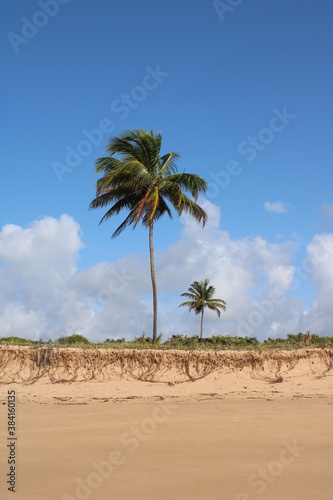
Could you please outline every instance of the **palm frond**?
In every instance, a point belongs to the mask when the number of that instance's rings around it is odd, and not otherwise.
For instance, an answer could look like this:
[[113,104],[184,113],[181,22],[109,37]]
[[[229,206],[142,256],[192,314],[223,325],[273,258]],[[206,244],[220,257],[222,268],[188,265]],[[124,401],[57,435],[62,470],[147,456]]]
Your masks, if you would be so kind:
[[207,214],[203,208],[200,205],[193,201],[183,194],[181,198],[181,202],[179,207],[178,210],[179,215],[181,215],[185,210],[185,212],[190,214],[197,222],[202,222],[203,227],[204,227],[207,220]]
[[191,194],[195,201],[196,201],[200,193],[205,193],[208,187],[207,183],[199,175],[186,173],[176,173],[170,175],[168,179],[171,182],[178,184],[182,188],[191,193]]
[[149,220],[151,221],[154,219],[157,209],[159,202],[159,195],[157,186],[155,186],[155,189],[153,193],[151,193],[152,197],[151,195],[152,200],[151,202],[152,206],[150,212]]
[[147,202],[149,195],[149,191],[147,191],[145,195],[137,202],[133,209],[133,213],[135,213],[135,219],[134,228],[135,228],[140,220],[142,213],[145,210]]
[[160,158],[160,166],[159,175],[165,177],[167,177],[178,172],[177,167],[175,161],[175,160],[179,158],[180,154],[173,152],[172,152],[165,155]]
[[226,302],[224,300],[220,299],[217,299],[216,298],[209,300],[207,303],[211,304],[214,307],[219,307],[224,310],[226,310]]
[[191,310],[194,310],[195,314],[199,314],[202,310],[203,306],[194,302],[190,301],[187,301],[182,303],[177,307],[183,307],[181,306],[189,307],[189,312],[191,312]]
[[213,307],[211,304],[207,304],[207,307],[212,310],[214,310],[217,314],[218,318],[220,318],[221,313],[219,309],[217,307]]
[[97,174],[104,173],[108,173],[114,171],[118,169],[122,166],[123,162],[120,160],[112,156],[108,156],[110,157],[102,157],[98,158],[95,162],[95,166],[96,172]]
[[113,239],[123,232],[126,228],[128,226],[134,223],[135,219],[135,215],[132,210],[124,221],[118,227],[114,232],[111,237]]
[[183,293],[180,295],[191,299],[194,300],[192,301],[197,300],[198,296],[198,295],[194,293],[184,292],[186,293]]
[[131,207],[133,202],[132,197],[130,198],[123,198],[116,202],[104,215],[101,220],[99,224],[101,224],[112,216],[114,215],[118,215],[122,209],[126,208],[130,208]]

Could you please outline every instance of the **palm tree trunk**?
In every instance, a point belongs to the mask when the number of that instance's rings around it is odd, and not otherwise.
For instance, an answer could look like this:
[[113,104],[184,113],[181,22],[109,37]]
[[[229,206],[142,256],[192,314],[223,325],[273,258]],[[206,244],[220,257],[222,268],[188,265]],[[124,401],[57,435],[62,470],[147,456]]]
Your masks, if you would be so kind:
[[153,221],[151,221],[149,227],[149,240],[150,258],[150,262],[151,278],[153,293],[153,347],[156,347],[157,339],[157,291],[155,273],[154,257],[153,244]]
[[204,307],[202,307],[201,325],[201,329],[200,340],[202,340],[203,336],[203,325],[204,311]]

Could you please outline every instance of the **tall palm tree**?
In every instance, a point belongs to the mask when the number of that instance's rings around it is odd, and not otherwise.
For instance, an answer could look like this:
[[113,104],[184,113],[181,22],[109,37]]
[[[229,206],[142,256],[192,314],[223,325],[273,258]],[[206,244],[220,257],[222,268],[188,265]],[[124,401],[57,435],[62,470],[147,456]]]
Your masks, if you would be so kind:
[[[175,161],[180,155],[173,152],[160,156],[162,136],[160,132],[154,135],[153,129],[148,133],[143,130],[127,130],[118,137],[112,137],[107,148],[109,156],[97,159],[95,164],[97,174],[103,174],[96,183],[97,189],[95,198],[90,205],[91,209],[112,205],[101,219],[100,223],[119,213],[123,209],[129,210],[129,214],[111,236],[116,238],[127,226],[132,225],[134,229],[140,221],[149,231],[150,266],[153,295],[153,345],[156,346],[157,338],[157,293],[155,273],[153,242],[153,225],[162,215],[166,214],[172,219],[172,213],[168,203],[174,208],[179,216],[185,211],[192,215],[196,220],[204,225],[207,219],[207,213],[196,202],[200,193],[205,193],[208,184],[198,175],[186,173],[178,173]],[[192,200],[184,194],[183,189],[191,194]]]
[[216,311],[218,317],[220,317],[220,308],[224,311],[226,310],[226,304],[225,300],[213,298],[215,291],[215,286],[209,286],[209,280],[205,278],[205,281],[195,281],[191,284],[189,288],[189,292],[186,292],[180,295],[186,297],[191,300],[184,302],[179,305],[179,307],[184,306],[189,307],[189,311],[194,310],[196,315],[197,314],[201,313],[201,328],[200,339],[204,338],[203,337],[203,325],[204,311],[205,307]]

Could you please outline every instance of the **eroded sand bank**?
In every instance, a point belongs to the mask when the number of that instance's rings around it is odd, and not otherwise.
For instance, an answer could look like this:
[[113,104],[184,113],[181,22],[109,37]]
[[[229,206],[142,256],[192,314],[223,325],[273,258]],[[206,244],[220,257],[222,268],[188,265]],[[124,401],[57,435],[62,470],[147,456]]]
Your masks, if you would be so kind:
[[277,397],[281,395],[291,397],[312,396],[325,397],[332,394],[333,349],[308,349],[293,351],[252,352],[246,351],[171,351],[92,349],[0,346],[0,383],[9,384],[19,384],[21,401],[60,402],[84,403],[96,400],[114,400],[158,398],[195,399],[250,397]]

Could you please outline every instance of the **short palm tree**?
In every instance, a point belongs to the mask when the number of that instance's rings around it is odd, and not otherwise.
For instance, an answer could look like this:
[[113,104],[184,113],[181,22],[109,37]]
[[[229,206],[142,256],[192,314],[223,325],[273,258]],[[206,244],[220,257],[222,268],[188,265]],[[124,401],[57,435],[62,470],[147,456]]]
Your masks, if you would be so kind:
[[180,295],[190,299],[189,301],[183,302],[178,307],[185,306],[189,307],[189,311],[194,310],[196,315],[197,314],[201,313],[201,328],[200,339],[204,338],[203,337],[203,325],[204,311],[205,307],[216,311],[218,317],[220,317],[220,308],[224,311],[226,310],[226,302],[223,300],[214,298],[215,288],[214,286],[209,286],[209,280],[205,278],[205,281],[195,281],[189,286],[189,291]]
[[[109,156],[97,159],[95,166],[97,174],[103,174],[96,183],[97,189],[95,198],[90,205],[91,209],[111,206],[102,218],[100,223],[119,213],[124,209],[129,210],[129,214],[111,236],[116,238],[127,226],[132,225],[133,229],[141,222],[149,231],[150,266],[153,295],[153,345],[156,346],[157,338],[157,292],[155,274],[153,242],[153,225],[162,215],[166,214],[172,219],[172,213],[168,203],[174,208],[179,216],[185,211],[204,225],[207,219],[207,214],[196,202],[200,193],[204,193],[207,188],[207,184],[199,175],[186,173],[178,173],[175,161],[180,155],[173,152],[160,156],[162,136],[160,132],[155,135],[152,130],[148,133],[143,130],[127,130],[118,137],[112,137],[107,148]],[[192,198],[191,200],[182,190],[189,192]]]

